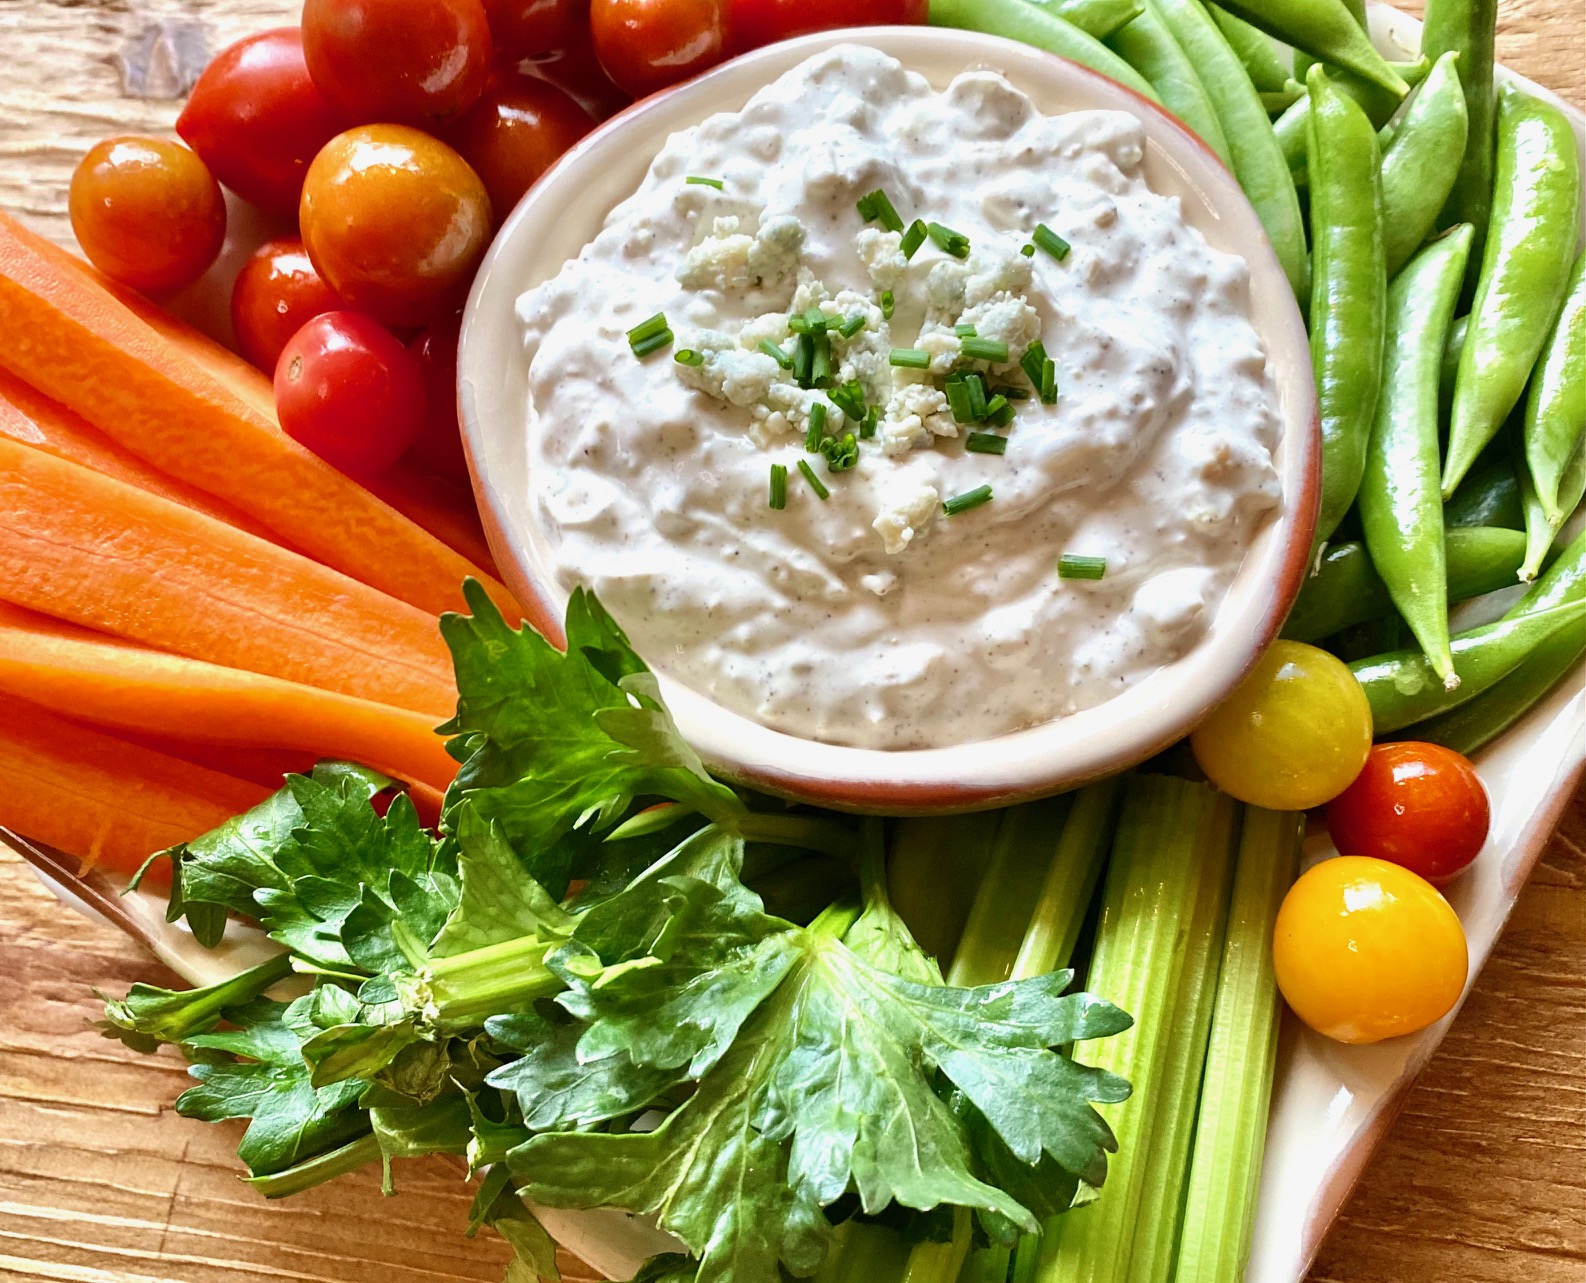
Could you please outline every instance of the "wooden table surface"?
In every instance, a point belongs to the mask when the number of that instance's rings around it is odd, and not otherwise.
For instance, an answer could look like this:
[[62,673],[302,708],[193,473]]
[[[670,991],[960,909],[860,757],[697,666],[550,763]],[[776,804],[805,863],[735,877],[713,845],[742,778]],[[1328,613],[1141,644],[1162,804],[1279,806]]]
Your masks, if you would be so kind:
[[[98,1283],[441,1283],[500,1279],[506,1255],[498,1242],[460,1238],[469,1196],[457,1172],[439,1161],[398,1164],[399,1199],[383,1199],[372,1172],[269,1206],[236,1182],[235,1130],[180,1119],[169,1108],[185,1081],[179,1056],[138,1057],[84,1027],[97,1014],[91,988],[120,992],[134,981],[175,982],[120,934],[60,909],[16,857],[0,852],[0,1278]],[[1586,1279],[1586,795],[1576,796],[1492,959],[1316,1265],[1310,1283],[1579,1283]],[[296,20],[290,0],[0,0],[0,206],[66,243],[65,190],[72,167],[89,142],[113,132],[169,128],[179,94],[212,50],[252,29]],[[1501,5],[1500,58],[1579,103],[1586,102],[1586,10],[1579,0],[1506,0]],[[588,1276],[569,1260],[569,1280]]]

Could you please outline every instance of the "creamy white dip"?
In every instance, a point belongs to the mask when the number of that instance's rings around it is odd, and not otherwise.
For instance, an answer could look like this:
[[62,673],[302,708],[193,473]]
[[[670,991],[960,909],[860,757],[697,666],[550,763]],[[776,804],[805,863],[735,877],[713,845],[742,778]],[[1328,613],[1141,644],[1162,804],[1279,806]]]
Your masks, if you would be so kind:
[[[1204,634],[1249,545],[1281,497],[1272,458],[1280,427],[1263,348],[1248,318],[1245,264],[1213,249],[1142,176],[1143,130],[1127,113],[1081,112],[1048,118],[998,74],[966,72],[941,93],[879,51],[848,45],[817,55],[756,95],[744,109],[671,136],[642,183],[574,262],[520,300],[531,386],[527,439],[533,516],[547,536],[561,583],[591,587],[651,663],[721,705],[802,738],[903,750],[976,741],[1097,705],[1186,651]],[[857,380],[876,421],[852,469],[836,472],[805,444],[814,405],[835,437],[859,430],[824,390],[802,388],[773,354],[796,350],[788,315],[812,308],[863,329],[829,337],[834,383]],[[1016,400],[1010,426],[956,422],[942,390],[952,370],[981,372],[988,389],[1031,386],[1019,359],[1036,339],[1056,365],[1056,401]],[[896,234],[863,219],[855,204],[879,188],[905,222],[935,222],[968,238],[968,257],[956,258],[930,239],[906,262]],[[640,359],[627,332],[662,312],[676,341]],[[964,360],[956,326],[1008,346],[1008,361]],[[1106,559],[1101,580],[1059,577],[1062,554]],[[1026,247],[1041,224],[1072,245],[1065,258]],[[949,517],[942,503],[986,486],[991,500]],[[968,432],[1006,437],[1003,455],[966,450]],[[772,464],[788,469],[785,509],[768,505]],[[924,350],[929,369],[894,368],[892,348]],[[830,495],[824,502],[797,468],[803,460]]]

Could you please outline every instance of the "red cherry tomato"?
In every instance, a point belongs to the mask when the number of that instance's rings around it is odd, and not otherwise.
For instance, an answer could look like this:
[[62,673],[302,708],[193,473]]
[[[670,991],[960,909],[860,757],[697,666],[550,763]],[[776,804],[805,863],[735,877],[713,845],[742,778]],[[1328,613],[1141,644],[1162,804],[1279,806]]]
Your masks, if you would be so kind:
[[231,318],[238,349],[251,363],[272,373],[287,342],[313,317],[343,308],[343,302],[316,272],[301,241],[294,237],[269,241],[262,245],[243,266],[234,284],[231,303]]
[[275,372],[274,389],[279,421],[287,434],[338,468],[353,475],[370,475],[391,466],[410,448],[419,431],[425,412],[425,387],[417,363],[396,338],[369,317],[341,310],[313,318],[286,344]]
[[1399,742],[1374,746],[1358,778],[1327,809],[1327,823],[1334,842],[1341,854],[1375,857],[1410,869],[1435,885],[1446,884],[1475,860],[1485,842],[1490,822],[1487,794],[1471,763],[1463,756],[1439,745],[1417,742]]
[[329,106],[309,75],[298,27],[273,29],[244,39],[222,51],[202,73],[175,126],[178,133],[204,161],[219,180],[243,198],[274,214],[293,216],[309,164],[320,149],[340,128]]
[[596,55],[614,83],[638,98],[696,75],[721,61],[727,51],[727,0],[591,0],[591,27]]
[[802,34],[851,26],[896,25],[922,24],[927,18],[930,0],[731,0],[732,45],[735,51],[746,51]]
[[307,64],[316,84],[346,124],[395,123],[429,126],[451,119],[472,105],[486,88],[494,47],[481,0],[305,0],[301,26]]
[[588,30],[589,0],[483,0],[498,58],[514,62],[557,52],[573,44]]
[[408,455],[413,462],[439,475],[468,485],[469,475],[457,414],[457,358],[461,316],[455,316],[425,329],[407,346],[423,377],[426,391],[426,412],[418,437]]
[[69,189],[69,215],[74,232],[88,259],[108,276],[128,286],[158,296],[173,294],[199,278],[213,263],[223,245],[227,222],[226,206],[220,188],[200,158],[190,149],[163,139],[128,136],[104,140],[90,149],[74,172]]
[[472,167],[486,186],[496,220],[504,220],[528,189],[551,164],[592,128],[595,122],[567,93],[542,79],[509,71],[496,73],[484,97],[447,131],[447,140]]
[[605,120],[631,103],[633,97],[616,85],[601,65],[596,55],[591,34],[586,30],[574,44],[556,54],[524,64],[525,73],[550,83],[565,91],[596,120]]

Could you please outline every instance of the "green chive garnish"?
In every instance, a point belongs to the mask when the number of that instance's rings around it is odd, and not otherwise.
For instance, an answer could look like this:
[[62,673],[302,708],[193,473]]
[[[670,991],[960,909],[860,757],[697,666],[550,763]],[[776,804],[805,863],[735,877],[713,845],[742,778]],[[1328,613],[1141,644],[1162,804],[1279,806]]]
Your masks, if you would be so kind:
[[1059,577],[1065,579],[1099,580],[1104,577],[1106,566],[1106,558],[1084,556],[1064,553],[1059,557],[1058,566]]
[[975,489],[953,497],[943,502],[943,509],[946,516],[953,517],[991,501],[993,493],[990,485],[984,485]]
[[880,304],[884,319],[890,320],[893,316],[895,305],[893,291],[887,290],[881,293]]
[[663,313],[658,313],[628,331],[627,337],[634,355],[641,358],[670,345],[674,338]]
[[931,362],[931,354],[925,350],[914,348],[893,348],[889,355],[889,363],[892,367],[918,369],[928,369]]
[[954,421],[960,424],[974,422],[974,417],[970,392],[965,381],[949,379],[944,389]]
[[759,351],[771,357],[783,370],[791,370],[793,366],[793,358],[785,349],[770,340],[762,340],[757,347]]
[[811,336],[813,343],[813,355],[810,373],[810,387],[823,387],[830,383],[833,372],[830,335],[823,331]]
[[866,440],[875,438],[880,418],[880,407],[872,405],[866,409],[859,433],[860,438]]
[[813,338],[807,333],[802,333],[797,336],[794,348],[792,368],[796,384],[804,389],[812,386],[811,373],[814,357],[815,346]]
[[661,332],[639,341],[631,343],[633,354],[641,359],[669,346],[674,340],[674,336],[670,329],[663,329]]
[[1055,364],[1047,355],[1044,346],[1039,340],[1029,346],[1021,360],[1020,364],[1044,404],[1053,404],[1056,399],[1056,387]]
[[772,464],[770,468],[769,507],[774,510],[783,510],[786,505],[788,471],[786,466],[782,464]]
[[1005,454],[1009,439],[992,433],[980,432],[971,432],[966,436],[965,447],[970,452],[997,455]]
[[788,329],[795,334],[807,334],[810,329],[809,323],[804,313],[796,313],[789,316],[788,321]]
[[865,316],[861,313],[856,313],[837,326],[837,332],[845,339],[851,339],[866,326]]
[[820,500],[824,501],[830,498],[830,493],[826,486],[822,483],[807,460],[800,459],[797,464],[798,468]]
[[1020,254],[1028,258],[1033,258],[1035,251],[1035,245],[1027,243],[1020,249]]
[[704,355],[696,350],[688,349],[682,349],[675,353],[674,361],[679,364],[696,368],[702,366],[705,361]]
[[998,394],[993,396],[986,406],[985,421],[997,427],[1008,427],[1012,422],[1016,413],[1014,407],[1004,396]]
[[1011,385],[997,385],[992,390],[995,394],[1000,395],[1011,401],[1021,401],[1028,400],[1031,394],[1029,389]]
[[964,356],[973,359],[986,360],[993,363],[1006,363],[1009,357],[1009,346],[1006,342],[975,337],[967,337],[960,340],[960,350]]
[[955,336],[961,339],[976,337],[977,333],[976,327],[971,324],[959,324],[954,327]]
[[860,421],[865,416],[866,408],[864,390],[862,385],[856,378],[829,392],[829,399],[846,417],[856,422]]
[[821,451],[827,414],[825,403],[816,402],[810,409],[809,422],[805,442],[805,450],[811,453]]
[[708,186],[719,191],[724,189],[724,184],[722,180],[701,176],[688,176],[685,180],[686,184]]
[[905,226],[884,190],[878,189],[858,199],[857,206],[860,215],[866,222],[879,221],[888,231],[901,232]]
[[910,260],[926,240],[929,233],[926,224],[921,220],[916,219],[902,234],[900,248],[906,260]]
[[829,437],[821,443],[821,450],[830,472],[838,473],[850,470],[857,466],[859,459],[859,449],[854,433],[847,433],[840,437]]
[[1033,244],[1047,253],[1060,262],[1067,257],[1070,251],[1070,245],[1043,223],[1037,226],[1031,237]]
[[963,383],[969,398],[971,416],[974,421],[982,421],[986,416],[989,403],[985,380],[977,373],[967,373],[964,378]]
[[969,255],[970,245],[968,237],[937,222],[931,222],[927,226],[926,230],[931,240],[946,253],[957,259],[964,259]]

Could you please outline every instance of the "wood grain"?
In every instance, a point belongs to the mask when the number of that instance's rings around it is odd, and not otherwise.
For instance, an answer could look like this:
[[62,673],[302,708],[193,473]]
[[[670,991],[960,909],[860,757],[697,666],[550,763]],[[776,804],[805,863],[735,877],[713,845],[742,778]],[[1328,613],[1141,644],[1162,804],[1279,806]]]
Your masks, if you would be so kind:
[[[398,1199],[382,1199],[376,1174],[366,1173],[283,1203],[266,1205],[236,1181],[235,1129],[181,1120],[169,1107],[187,1081],[178,1056],[139,1057],[87,1028],[96,1013],[91,988],[120,991],[136,980],[171,982],[142,951],[116,932],[59,908],[15,856],[0,852],[0,1279],[94,1283],[442,1283],[500,1279],[507,1253],[494,1239],[461,1239],[469,1196],[456,1170],[441,1161],[397,1164]],[[1586,795],[1575,799],[1469,1002],[1424,1076],[1318,1262],[1310,1283],[1577,1283],[1586,1280]],[[295,20],[297,5],[285,0],[0,0],[0,206],[66,243],[65,193],[72,166],[92,142],[114,132],[170,128],[183,92],[210,52],[247,31]],[[1586,14],[1579,0],[1503,0],[1500,57],[1578,103],[1586,101]],[[569,1281],[590,1276],[568,1259]]]

